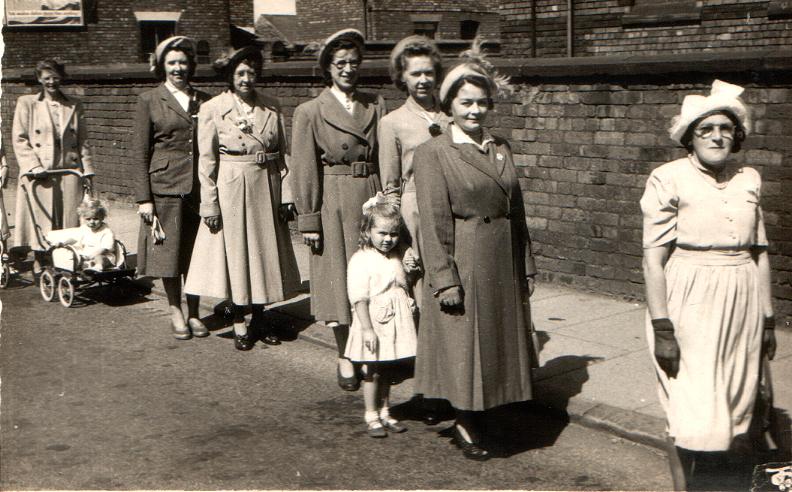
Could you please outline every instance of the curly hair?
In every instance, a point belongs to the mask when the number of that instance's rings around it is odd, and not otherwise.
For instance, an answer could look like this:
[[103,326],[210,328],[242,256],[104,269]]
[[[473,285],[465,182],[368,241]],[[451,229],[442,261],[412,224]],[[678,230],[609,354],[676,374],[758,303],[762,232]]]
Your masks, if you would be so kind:
[[195,73],[197,66],[194,53],[190,50],[180,46],[175,47],[170,47],[164,51],[161,57],[157,62],[154,68],[155,76],[160,80],[165,80],[166,78],[164,63],[168,53],[172,51],[182,52],[186,55],[188,62],[188,79],[192,79]]
[[690,124],[682,137],[680,141],[683,146],[689,153],[693,152],[693,146],[692,142],[694,129],[698,126],[700,122],[709,117],[718,114],[725,115],[731,120],[735,127],[735,131],[734,138],[731,150],[731,153],[738,153],[741,149],[742,144],[746,137],[746,132],[736,116],[729,111],[721,110],[701,116]]
[[107,209],[101,201],[97,199],[88,199],[81,202],[77,209],[77,212],[80,217],[85,217],[89,215],[93,214],[103,220],[107,218]]
[[61,78],[66,78],[65,65],[53,59],[45,59],[38,62],[37,63],[34,69],[35,77],[37,80],[40,78],[43,71],[48,70],[53,72],[57,74]]
[[373,247],[370,231],[374,225],[377,218],[383,219],[389,221],[395,221],[399,224],[400,236],[403,236],[403,232],[405,227],[401,214],[399,206],[391,199],[385,199],[363,210],[360,229],[360,235],[358,243],[360,248]]
[[329,66],[336,52],[340,50],[357,50],[359,59],[362,63],[364,57],[359,45],[348,39],[344,39],[342,38],[332,42],[326,50],[326,54],[320,62],[320,67],[322,70],[324,84],[329,87],[333,84]]
[[436,44],[431,40],[424,36],[416,35],[410,37],[408,41],[399,54],[392,59],[389,68],[390,76],[395,86],[402,91],[406,91],[407,87],[402,78],[403,73],[407,66],[407,59],[412,57],[423,56],[429,57],[432,62],[435,73],[436,80],[441,80],[443,76],[442,57]]

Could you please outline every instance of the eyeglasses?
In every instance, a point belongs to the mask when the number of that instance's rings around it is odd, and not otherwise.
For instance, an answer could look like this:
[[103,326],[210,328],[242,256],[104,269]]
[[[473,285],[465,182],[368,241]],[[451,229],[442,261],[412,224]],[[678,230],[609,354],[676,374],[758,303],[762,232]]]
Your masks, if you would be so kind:
[[339,70],[343,70],[347,65],[352,69],[356,69],[360,66],[361,62],[360,60],[339,60],[329,63]]
[[723,124],[719,125],[715,124],[707,124],[695,128],[693,132],[696,137],[703,138],[709,138],[713,136],[716,128],[719,130],[719,134],[721,138],[730,139],[734,139],[735,132],[736,130],[734,124]]

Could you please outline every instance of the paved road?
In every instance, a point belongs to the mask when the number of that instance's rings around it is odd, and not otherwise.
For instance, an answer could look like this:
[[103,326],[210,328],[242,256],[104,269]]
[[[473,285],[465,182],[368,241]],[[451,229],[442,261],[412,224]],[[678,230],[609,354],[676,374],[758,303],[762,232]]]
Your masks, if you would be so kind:
[[[614,489],[669,490],[666,459],[655,450],[572,424],[533,405],[514,405],[489,417],[505,455],[482,464],[465,460],[443,434],[450,422],[429,428],[417,420],[407,420],[409,432],[378,441],[364,436],[361,395],[341,392],[334,384],[332,351],[298,339],[273,348],[259,345],[249,353],[235,351],[226,327],[215,327],[211,338],[177,342],[169,336],[164,301],[156,296],[124,298],[98,297],[99,302],[69,309],[43,302],[34,287],[16,287],[0,292],[2,301],[0,453],[0,489],[395,489]],[[397,410],[408,416],[414,414],[408,383],[396,391]]]

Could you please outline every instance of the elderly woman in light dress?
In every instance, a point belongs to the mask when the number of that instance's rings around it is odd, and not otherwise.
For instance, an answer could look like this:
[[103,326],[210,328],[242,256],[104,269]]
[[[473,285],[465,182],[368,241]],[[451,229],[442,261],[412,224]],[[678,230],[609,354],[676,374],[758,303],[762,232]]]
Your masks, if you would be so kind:
[[740,97],[743,88],[716,80],[709,96],[687,95],[669,133],[672,139],[689,151],[687,156],[658,167],[650,174],[641,203],[643,214],[644,273],[648,306],[646,330],[656,369],[660,399],[667,416],[668,432],[676,448],[675,485],[679,488],[712,487],[710,480],[736,468],[730,452],[743,446],[751,426],[764,359],[773,359],[776,347],[767,242],[761,205],[762,185],[759,173],[753,168],[730,159],[753,129],[750,112]]

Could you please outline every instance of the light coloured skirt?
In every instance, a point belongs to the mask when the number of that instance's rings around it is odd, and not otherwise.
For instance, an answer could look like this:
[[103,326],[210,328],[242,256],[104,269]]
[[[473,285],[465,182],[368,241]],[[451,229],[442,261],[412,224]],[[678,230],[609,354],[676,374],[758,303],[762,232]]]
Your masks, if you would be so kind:
[[[667,416],[668,432],[679,448],[703,451],[720,451],[729,449],[734,437],[747,432],[750,425],[759,382],[763,315],[760,304],[757,267],[748,251],[696,251],[675,249],[665,268],[668,310],[681,351],[680,369],[676,378],[669,379],[652,356],[658,378],[658,395]],[[646,326],[650,354],[654,354],[654,337],[650,318],[647,313]]]
[[217,181],[218,199],[221,211],[222,229],[212,234],[205,224],[201,223],[193,250],[191,266],[185,285],[185,293],[226,299],[230,298],[236,305],[265,304],[281,301],[296,294],[300,286],[300,276],[287,225],[279,220],[278,209],[281,199],[281,177],[277,165],[256,165],[255,156],[221,156]]
[[344,356],[353,361],[360,362],[390,361],[414,357],[416,353],[417,338],[413,315],[415,303],[403,288],[395,286],[384,292],[372,297],[369,302],[369,312],[373,329],[378,339],[378,347],[376,352],[369,351],[364,345],[363,332],[358,319],[354,314]]

